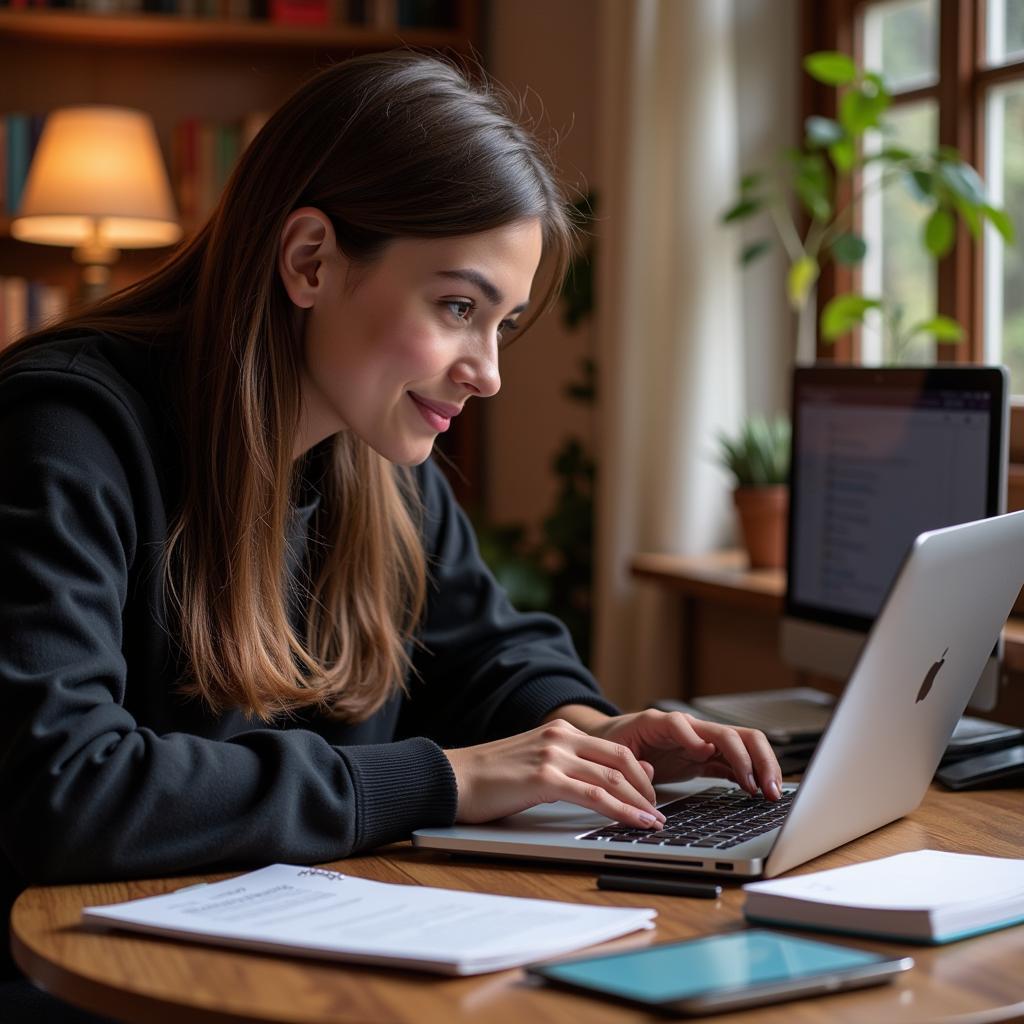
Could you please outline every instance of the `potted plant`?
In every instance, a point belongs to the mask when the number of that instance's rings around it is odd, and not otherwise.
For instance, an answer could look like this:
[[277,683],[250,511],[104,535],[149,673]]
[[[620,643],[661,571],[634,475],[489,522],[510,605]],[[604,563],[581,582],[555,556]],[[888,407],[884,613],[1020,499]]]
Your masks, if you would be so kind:
[[735,486],[733,495],[751,568],[781,568],[785,565],[791,430],[788,418],[780,415],[771,419],[755,416],[746,420],[735,438],[719,434],[719,461],[734,476]]
[[[848,55],[830,51],[809,54],[802,63],[811,78],[840,90],[837,118],[807,117],[802,146],[783,150],[773,166],[742,176],[738,200],[721,216],[724,223],[734,223],[767,213],[775,239],[783,245],[789,262],[787,281],[788,301],[798,317],[796,362],[813,362],[816,348],[816,286],[822,267],[830,260],[843,265],[857,265],[864,259],[868,246],[856,230],[856,206],[868,191],[902,186],[929,209],[920,240],[929,256],[942,259],[954,245],[958,219],[976,240],[987,220],[1010,245],[1013,240],[1013,224],[1005,212],[989,203],[979,174],[951,147],[942,146],[933,151],[915,152],[894,140],[883,118],[893,99],[881,75],[860,70]],[[872,309],[877,311],[889,336],[889,348],[897,361],[908,340],[919,334],[931,334],[938,343],[957,343],[964,333],[957,321],[939,314],[915,323],[904,323],[903,309],[879,296],[846,293],[834,296],[821,312],[821,337],[829,342],[852,330]],[[746,245],[739,259],[748,266],[774,244],[770,237]],[[881,144],[866,147],[864,137],[873,132]]]

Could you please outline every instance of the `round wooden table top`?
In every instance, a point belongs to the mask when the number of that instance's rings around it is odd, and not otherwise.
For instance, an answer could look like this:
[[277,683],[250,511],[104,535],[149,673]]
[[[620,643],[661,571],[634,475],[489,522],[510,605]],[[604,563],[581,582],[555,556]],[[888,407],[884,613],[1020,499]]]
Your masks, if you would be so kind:
[[[489,1024],[544,1024],[584,1018],[591,1024],[655,1021],[650,1013],[540,986],[515,969],[471,978],[445,978],[396,969],[359,967],[304,958],[260,954],[83,926],[79,921],[81,908],[166,892],[195,882],[218,880],[229,875],[205,875],[170,879],[31,888],[20,896],[11,915],[12,946],[20,967],[43,989],[86,1009],[128,1022],[232,1021],[335,1022],[370,1024],[449,1024],[485,1021]],[[1024,925],[935,948],[861,939],[834,940],[916,959],[915,968],[883,986],[714,1017],[718,1022],[951,1022],[971,1024],[1024,1019]],[[718,901],[597,891],[594,870],[513,862],[455,860],[400,844],[374,854],[328,865],[351,875],[392,882],[622,906],[652,906],[658,909],[657,928],[600,948],[632,947],[742,928],[742,893],[738,883],[727,884]],[[814,861],[799,870],[816,870],[913,849],[931,848],[1014,857],[1024,856],[1024,791],[1010,789],[959,795],[933,789],[916,813]]]

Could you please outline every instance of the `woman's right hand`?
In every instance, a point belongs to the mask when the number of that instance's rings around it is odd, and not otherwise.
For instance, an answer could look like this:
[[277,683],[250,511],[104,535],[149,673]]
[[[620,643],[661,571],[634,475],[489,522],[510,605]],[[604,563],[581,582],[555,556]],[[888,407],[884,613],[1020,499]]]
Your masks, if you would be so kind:
[[485,744],[444,751],[454,770],[458,788],[457,822],[478,823],[505,817],[541,803],[565,800],[615,820],[640,828],[659,827],[666,819],[656,807],[652,780],[654,769],[649,763],[638,760],[628,746],[594,737],[563,720],[552,720],[530,731]]

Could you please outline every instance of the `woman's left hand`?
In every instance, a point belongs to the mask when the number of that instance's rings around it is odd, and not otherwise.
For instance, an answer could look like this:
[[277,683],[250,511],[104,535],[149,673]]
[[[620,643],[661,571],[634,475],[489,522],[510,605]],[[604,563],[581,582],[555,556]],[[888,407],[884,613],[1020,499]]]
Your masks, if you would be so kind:
[[[638,760],[650,763],[654,769],[654,783],[684,780],[700,775],[733,780],[751,794],[756,794],[759,788],[770,800],[778,799],[781,794],[781,770],[766,736],[758,730],[729,726],[702,720],[681,712],[666,712],[654,709],[612,717],[597,714],[591,709],[585,709],[593,714],[586,722],[573,722],[592,735],[627,746]],[[571,717],[564,714],[568,709],[564,707],[557,712],[564,717]]]

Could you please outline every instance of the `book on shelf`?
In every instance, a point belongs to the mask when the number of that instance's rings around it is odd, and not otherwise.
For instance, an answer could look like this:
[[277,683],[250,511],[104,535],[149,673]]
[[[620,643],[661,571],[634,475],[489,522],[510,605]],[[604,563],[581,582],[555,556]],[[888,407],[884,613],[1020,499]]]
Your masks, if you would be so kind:
[[745,885],[744,915],[754,922],[866,935],[927,944],[940,944],[1024,922],[1024,860],[930,850],[920,850],[827,870]]
[[3,166],[4,189],[2,199],[4,211],[7,216],[13,216],[19,204],[31,161],[45,122],[45,115],[32,114],[21,112],[9,112],[3,116],[0,134],[0,162]]
[[269,0],[269,17],[272,22],[283,24],[308,25],[327,25],[330,20],[330,14],[328,0]]
[[500,970],[557,955],[653,926],[654,909],[587,905],[373,881],[321,869],[278,864],[236,877],[118,904],[83,908],[83,921],[174,938],[287,954],[406,968],[452,975],[468,975]]
[[267,114],[258,111],[236,121],[216,122],[198,118],[186,118],[176,123],[172,138],[172,181],[181,220],[187,224],[194,224],[203,220],[212,212],[242,152],[266,121]]
[[66,288],[37,281],[28,281],[20,276],[0,277],[0,349],[27,333],[63,316],[67,309],[68,299]]

